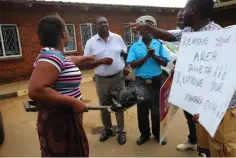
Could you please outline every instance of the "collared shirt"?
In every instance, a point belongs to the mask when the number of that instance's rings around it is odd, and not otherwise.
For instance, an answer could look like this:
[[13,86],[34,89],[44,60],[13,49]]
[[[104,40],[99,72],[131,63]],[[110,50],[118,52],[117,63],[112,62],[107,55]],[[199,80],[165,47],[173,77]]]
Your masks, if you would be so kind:
[[[156,60],[151,57],[147,59],[143,65],[134,69],[135,76],[144,78],[148,79],[158,76],[162,73],[162,70],[160,64],[155,61]],[[135,61],[139,60],[143,58],[147,55],[147,50],[146,46],[141,39],[140,39],[132,45],[129,51],[128,56],[126,61],[127,63],[131,63]],[[163,47],[161,42],[153,38],[150,44],[150,48],[152,48],[155,50],[155,54],[158,56],[159,56],[168,62],[170,61],[170,60],[166,51]]]
[[126,52],[127,50],[127,48],[122,38],[117,34],[110,32],[109,31],[109,36],[107,42],[107,43],[97,34],[88,40],[85,46],[84,55],[85,56],[92,55],[96,58],[94,59],[99,59],[103,58],[108,57],[113,59],[113,63],[110,65],[101,65],[95,68],[94,73],[100,76],[110,76],[116,74],[122,70],[124,68],[125,64],[123,57],[121,56],[121,52],[122,50]]

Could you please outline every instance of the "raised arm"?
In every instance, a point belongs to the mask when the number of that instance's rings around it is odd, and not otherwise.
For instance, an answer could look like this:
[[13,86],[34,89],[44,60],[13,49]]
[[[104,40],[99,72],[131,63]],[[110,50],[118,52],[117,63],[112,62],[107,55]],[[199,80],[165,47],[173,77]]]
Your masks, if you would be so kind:
[[80,68],[86,69],[85,68],[87,67],[87,63],[90,62],[94,62],[95,61],[94,56],[90,55],[91,56],[68,56],[67,58],[71,60],[74,64]]
[[177,41],[176,36],[175,36],[171,33],[165,30],[160,29],[150,25],[146,23],[133,23],[135,24],[131,24],[126,27],[132,27],[134,31],[146,30],[152,34],[154,36],[159,39],[166,41],[173,42],[173,41]]

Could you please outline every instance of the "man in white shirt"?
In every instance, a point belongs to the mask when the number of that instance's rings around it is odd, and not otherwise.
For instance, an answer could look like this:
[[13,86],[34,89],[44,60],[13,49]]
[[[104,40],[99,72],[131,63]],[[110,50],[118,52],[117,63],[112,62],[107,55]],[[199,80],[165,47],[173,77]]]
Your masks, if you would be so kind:
[[[107,99],[107,95],[109,95],[110,91],[117,88],[124,88],[125,84],[124,77],[123,73],[128,71],[122,71],[125,67],[125,63],[123,58],[123,54],[128,50],[122,38],[118,35],[109,31],[107,19],[104,17],[100,17],[96,19],[96,25],[98,33],[87,41],[84,52],[84,56],[93,55],[95,59],[95,61],[89,65],[90,68],[94,68],[95,75],[95,79],[96,87],[100,105],[104,105],[104,103]],[[111,136],[115,136],[114,132],[112,128],[111,116],[108,111],[101,111],[101,117],[104,128],[104,131],[100,138],[100,141],[106,141]],[[126,139],[124,125],[124,116],[123,112],[116,113],[116,118],[118,126],[117,132],[118,134],[118,138],[117,140],[120,145],[126,144]]]

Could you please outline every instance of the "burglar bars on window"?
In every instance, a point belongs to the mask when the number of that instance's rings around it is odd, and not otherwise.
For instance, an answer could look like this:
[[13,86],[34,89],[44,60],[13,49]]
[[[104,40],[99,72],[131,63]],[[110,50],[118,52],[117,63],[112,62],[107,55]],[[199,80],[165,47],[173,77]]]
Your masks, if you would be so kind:
[[74,24],[66,24],[66,25],[70,38],[68,45],[64,48],[65,53],[66,52],[72,52],[77,51],[76,39],[76,35],[75,26]]
[[82,24],[80,25],[81,39],[82,43],[82,47],[84,50],[87,41],[93,36],[97,34],[97,31],[95,25],[90,23],[85,23],[87,24]]
[[17,26],[15,25],[9,24],[11,25],[6,24],[2,24],[1,26],[0,24],[0,58],[9,57],[21,56],[22,54],[20,42],[19,34]]
[[126,45],[129,46],[134,42],[138,40],[138,34],[134,32],[131,28],[127,27],[126,26],[125,28],[126,24],[124,24],[124,40]]

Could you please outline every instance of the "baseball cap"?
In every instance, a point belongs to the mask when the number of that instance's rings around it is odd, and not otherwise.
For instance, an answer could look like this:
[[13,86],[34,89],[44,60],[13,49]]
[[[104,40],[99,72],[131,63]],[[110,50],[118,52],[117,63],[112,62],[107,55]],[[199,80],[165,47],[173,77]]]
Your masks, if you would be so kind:
[[146,15],[144,16],[139,17],[136,21],[136,23],[140,23],[144,22],[144,23],[148,22],[152,22],[155,27],[157,26],[157,22],[156,22],[155,18],[151,17],[153,16]]

